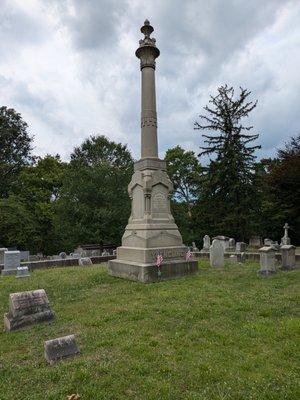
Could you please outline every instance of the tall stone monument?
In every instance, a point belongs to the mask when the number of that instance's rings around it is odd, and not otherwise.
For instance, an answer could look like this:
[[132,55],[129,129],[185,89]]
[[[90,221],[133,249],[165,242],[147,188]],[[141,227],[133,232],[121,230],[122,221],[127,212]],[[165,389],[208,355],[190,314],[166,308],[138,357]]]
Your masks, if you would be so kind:
[[[140,40],[136,55],[140,60],[140,65],[142,78],[141,111],[141,159],[135,163],[133,176],[128,188],[129,195],[132,201],[132,211],[122,239],[122,246],[117,249],[117,258],[108,262],[108,271],[110,275],[146,283],[183,276],[189,274],[195,273],[198,268],[197,261],[192,260],[186,261],[187,248],[183,245],[181,236],[170,210],[170,198],[173,186],[166,172],[166,162],[158,158],[157,123],[155,84],[155,59],[159,56],[160,52],[156,45],[156,39],[149,37],[154,30],[147,19],[140,31],[144,34],[144,38]],[[159,273],[156,264],[156,259],[159,254],[164,258]]]
[[284,235],[281,239],[281,245],[291,245],[291,243],[290,239],[288,235],[288,231],[290,227],[289,227],[288,223],[284,223],[286,224],[283,226],[284,231]]

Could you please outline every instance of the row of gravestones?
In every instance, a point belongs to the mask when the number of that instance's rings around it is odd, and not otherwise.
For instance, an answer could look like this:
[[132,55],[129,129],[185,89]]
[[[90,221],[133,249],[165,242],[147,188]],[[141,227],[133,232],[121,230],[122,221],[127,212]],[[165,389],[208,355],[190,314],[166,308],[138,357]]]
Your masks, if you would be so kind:
[[[29,273],[28,266],[21,266],[21,258],[20,251],[9,251],[5,248],[0,248],[0,264],[4,264],[4,267],[1,272],[1,275],[9,275],[16,274],[16,277],[19,278],[28,277]],[[92,260],[88,257],[80,257],[78,260],[78,264],[81,266],[87,266],[92,265]]]
[[[276,250],[271,246],[265,246],[259,249],[260,257],[260,269],[258,272],[259,275],[266,276],[272,274],[276,272]],[[281,257],[281,269],[285,270],[289,270],[294,269],[296,264],[295,255],[295,246],[291,245],[280,245]],[[210,248],[210,265],[213,267],[224,267],[224,248],[222,244],[219,239],[214,239]],[[245,262],[244,252],[239,252],[234,255],[229,256],[231,261],[240,262]]]
[[[42,322],[51,321],[55,318],[55,314],[52,310],[46,293],[44,289],[9,294],[9,312],[4,314],[4,327],[6,332],[9,332],[17,330],[26,326],[37,324]],[[74,334],[62,337],[44,341],[44,355],[47,362],[51,364],[62,359],[79,353]]]

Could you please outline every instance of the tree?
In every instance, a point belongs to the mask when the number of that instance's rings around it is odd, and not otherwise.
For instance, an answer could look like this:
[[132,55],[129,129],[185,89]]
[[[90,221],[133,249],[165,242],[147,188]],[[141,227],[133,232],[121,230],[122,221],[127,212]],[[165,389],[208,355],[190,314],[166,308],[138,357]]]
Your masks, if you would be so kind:
[[109,140],[103,136],[92,136],[84,141],[82,145],[74,149],[71,158],[57,205],[57,221],[56,226],[57,234],[63,238],[64,250],[71,250],[80,243],[112,243],[119,244],[130,213],[130,201],[127,190],[133,171],[133,160],[127,147]]
[[262,202],[261,219],[262,223],[268,221],[266,225],[266,236],[279,239],[282,235],[282,226],[287,221],[291,227],[290,234],[293,243],[299,244],[300,230],[300,135],[290,139],[283,149],[279,149],[275,159],[263,160],[261,162],[265,167],[261,179],[262,195]]
[[173,215],[185,242],[190,243],[193,241],[197,241],[198,236],[194,231],[194,219],[192,216],[194,204],[197,198],[199,187],[201,180],[202,169],[198,160],[193,151],[186,151],[179,146],[167,150],[165,157],[167,164],[167,171],[170,178],[174,185],[174,192],[171,204]]
[[54,225],[55,203],[58,198],[66,165],[60,161],[59,156],[53,156],[47,155],[43,158],[37,157],[33,164],[23,167],[17,178],[16,183],[11,189],[7,198],[0,200],[0,233],[1,242],[7,246],[17,246],[29,250],[34,253],[39,252],[46,254],[53,254],[60,250],[60,239],[54,230]]
[[210,96],[210,105],[203,107],[207,114],[199,116],[202,122],[195,122],[195,129],[216,132],[203,135],[205,144],[201,148],[200,157],[204,155],[214,156],[206,170],[202,199],[207,221],[215,232],[227,234],[242,240],[251,233],[251,213],[255,213],[255,189],[253,185],[255,164],[255,150],[260,148],[259,144],[250,146],[251,142],[258,138],[258,134],[250,134],[249,131],[254,127],[242,125],[242,119],[248,116],[251,111],[256,107],[257,101],[253,102],[248,100],[251,92],[245,89],[240,88],[239,96],[235,98],[233,88],[226,85],[219,88],[216,97]]
[[28,126],[26,122],[22,120],[22,116],[13,109],[2,106],[0,110],[0,174],[1,178],[0,183],[0,197],[6,197],[12,184],[14,183],[22,167],[29,164],[32,159],[31,156],[31,147],[32,137],[30,137],[27,131]]

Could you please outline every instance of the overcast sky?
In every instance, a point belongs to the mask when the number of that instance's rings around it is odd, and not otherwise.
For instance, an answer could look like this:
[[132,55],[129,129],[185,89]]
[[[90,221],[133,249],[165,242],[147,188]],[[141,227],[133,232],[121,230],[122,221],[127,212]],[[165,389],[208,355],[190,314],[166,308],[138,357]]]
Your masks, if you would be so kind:
[[72,150],[91,134],[103,134],[114,140],[128,145],[136,159],[140,155],[140,78],[139,61],[134,54],[141,36],[140,28],[146,18],[150,19],[161,55],[157,60],[156,76],[159,147],[162,158],[167,149],[178,144],[197,153],[202,141],[200,131],[193,130],[193,123],[219,85],[226,83],[237,88],[241,86],[252,91],[252,100],[258,99],[258,104],[249,121],[254,125],[253,133],[260,133],[259,142],[262,146],[259,157],[272,156],[289,137],[300,132],[300,0],[129,0],[0,0],[0,104],[15,108],[29,125],[31,133],[35,136],[34,153],[39,155],[59,153],[66,160]]

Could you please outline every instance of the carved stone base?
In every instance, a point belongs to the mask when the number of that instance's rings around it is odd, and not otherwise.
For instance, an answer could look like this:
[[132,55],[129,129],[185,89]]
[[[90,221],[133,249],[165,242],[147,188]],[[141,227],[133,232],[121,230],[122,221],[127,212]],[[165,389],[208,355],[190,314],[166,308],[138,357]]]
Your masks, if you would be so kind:
[[13,331],[24,327],[30,325],[36,324],[42,322],[48,321],[54,319],[55,315],[51,310],[47,310],[49,311],[45,311],[29,315],[15,316],[15,317],[9,314],[11,313],[5,313],[4,316],[4,327],[7,332]]
[[109,275],[143,283],[149,283],[162,281],[179,278],[185,276],[197,273],[198,269],[198,262],[195,260],[188,261],[180,260],[172,260],[164,262],[160,268],[161,276],[156,265],[152,263],[139,263],[130,261],[115,259],[108,262],[108,271]]

